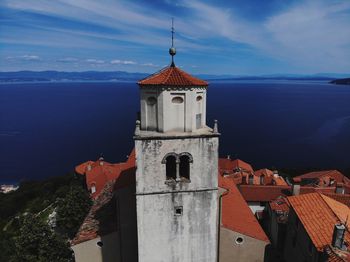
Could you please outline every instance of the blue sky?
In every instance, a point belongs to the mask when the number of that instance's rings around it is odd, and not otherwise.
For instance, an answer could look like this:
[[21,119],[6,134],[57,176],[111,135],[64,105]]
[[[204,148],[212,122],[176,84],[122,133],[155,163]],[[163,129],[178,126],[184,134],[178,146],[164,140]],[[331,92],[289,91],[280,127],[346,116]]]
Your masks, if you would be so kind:
[[350,1],[314,0],[240,0],[228,1],[154,0],[150,1],[86,0],[1,0],[0,5],[0,71],[35,70],[51,70],[78,71],[93,70],[110,71],[119,70],[133,72],[154,72],[171,63],[169,57],[171,17],[175,18],[175,45],[178,51],[175,59],[176,65],[192,73],[241,75],[287,73],[318,73],[323,72],[350,73]]

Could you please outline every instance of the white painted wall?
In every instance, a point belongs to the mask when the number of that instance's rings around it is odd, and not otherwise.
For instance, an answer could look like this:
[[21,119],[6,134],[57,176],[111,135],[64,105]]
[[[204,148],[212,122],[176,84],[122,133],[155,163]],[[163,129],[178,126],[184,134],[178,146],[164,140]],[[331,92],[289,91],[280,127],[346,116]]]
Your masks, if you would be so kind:
[[[197,129],[196,122],[196,115],[201,113],[201,127],[206,126],[206,88],[177,88],[155,87],[151,88],[147,87],[140,87],[140,93],[141,101],[140,99],[141,115],[141,130],[165,132],[172,131],[191,132]],[[151,96],[157,99],[157,104],[152,107],[147,102]],[[173,103],[173,97],[181,97],[184,101],[181,103]],[[203,98],[199,101],[197,99],[198,95]]]
[[261,202],[247,202],[249,207],[255,216],[255,213],[258,211],[263,211],[265,208],[265,206],[261,206],[260,203]]
[[[112,233],[99,238],[99,236],[94,239],[72,246],[74,253],[76,262],[117,262],[121,261],[120,254],[119,244],[119,240],[117,232]],[[102,240],[103,245],[102,247],[98,246],[97,243]]]

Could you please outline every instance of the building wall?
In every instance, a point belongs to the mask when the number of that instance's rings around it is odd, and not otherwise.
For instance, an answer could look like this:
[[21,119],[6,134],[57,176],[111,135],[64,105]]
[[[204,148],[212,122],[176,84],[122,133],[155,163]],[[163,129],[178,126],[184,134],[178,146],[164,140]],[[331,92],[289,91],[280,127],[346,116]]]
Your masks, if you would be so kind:
[[115,194],[116,199],[117,211],[117,225],[119,237],[121,241],[119,243],[115,243],[114,249],[118,248],[120,251],[120,261],[127,262],[137,262],[138,258],[138,252],[137,231],[136,210],[136,206],[135,187],[128,187],[126,188],[118,189]]
[[[78,262],[121,262],[120,251],[118,247],[120,242],[117,232],[113,232],[113,233],[84,242],[83,242],[72,247],[75,257],[75,261]],[[103,246],[101,247],[97,245],[98,242],[102,242]]]
[[[135,147],[137,168],[136,175],[137,182],[136,185],[136,194],[142,194],[160,192],[175,192],[180,190],[185,191],[211,189],[218,187],[218,180],[217,176],[218,168],[218,137],[203,136],[195,138],[187,137],[188,138],[157,139],[135,140]],[[190,164],[190,183],[180,183],[172,187],[166,184],[166,165],[162,161],[165,156],[169,153],[175,153],[179,154],[184,152],[191,153],[194,162]]]
[[[264,261],[265,248],[268,243],[230,230],[221,226],[220,233],[220,256],[219,261],[222,262],[243,261],[256,262],[260,262]],[[243,239],[243,242],[239,244],[235,242],[239,237]]]
[[255,215],[256,212],[259,211],[263,211],[265,209],[265,205],[260,203],[263,203],[261,202],[255,202],[249,201],[248,203],[247,201],[249,208],[253,211],[251,212]]
[[289,214],[287,226],[287,231],[285,240],[284,255],[286,262],[316,262],[321,257],[314,246],[306,231],[292,208],[291,207]]
[[[138,239],[139,261],[152,262],[160,261],[173,262],[216,261],[217,255],[217,223],[218,201],[218,137],[213,137],[212,132],[200,137],[185,137],[158,139],[135,140],[136,160],[137,165],[136,180]],[[168,153],[179,153],[187,152],[192,155],[194,161],[190,165],[190,182],[180,182],[170,185],[166,183],[166,166],[161,162]],[[176,208],[182,208],[182,215],[176,215]]]
[[[150,88],[142,87],[140,90],[141,101],[140,99],[141,117],[141,129],[150,131],[151,130],[162,132],[172,131],[189,132],[193,131],[197,129],[197,115],[201,115],[200,119],[201,127],[204,127],[206,123],[206,88],[197,88],[199,87],[173,90],[157,87]],[[151,97],[156,99],[156,104],[150,103],[150,101],[155,101]],[[181,98],[182,102],[178,99],[172,100],[176,97]],[[200,95],[201,99],[197,99]]]
[[[212,262],[216,261],[217,239],[217,190],[212,191],[171,193],[137,196],[138,225],[139,259],[140,262],[155,262],[159,261],[170,262],[186,262],[205,261]],[[175,210],[176,207],[182,207],[182,215],[176,215]]]

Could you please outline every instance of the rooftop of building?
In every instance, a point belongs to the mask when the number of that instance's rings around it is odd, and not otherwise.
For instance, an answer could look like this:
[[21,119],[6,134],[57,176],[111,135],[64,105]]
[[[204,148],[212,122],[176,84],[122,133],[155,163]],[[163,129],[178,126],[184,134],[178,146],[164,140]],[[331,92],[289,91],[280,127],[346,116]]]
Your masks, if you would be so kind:
[[322,170],[324,171],[319,171],[309,172],[299,176],[294,177],[293,180],[296,182],[301,182],[302,180],[313,179],[320,179],[324,177],[328,177],[333,179],[338,183],[346,183],[346,184],[350,183],[350,181],[347,177],[337,170]]
[[141,87],[144,86],[172,86],[189,87],[194,86],[205,87],[209,84],[205,81],[195,77],[189,74],[175,66],[168,66],[157,72],[139,81],[138,83]]
[[[292,196],[287,198],[291,206],[295,212],[310,238],[317,250],[321,252],[323,251],[325,247],[332,244],[332,240],[334,225],[341,223],[345,224],[347,219],[350,214],[350,209],[345,205],[327,196],[317,193],[310,193],[296,196]],[[348,246],[350,243],[350,234],[347,228],[346,230],[344,239]]]
[[246,202],[241,195],[236,185],[232,179],[228,177],[224,177],[219,174],[219,187],[226,189],[227,193],[222,198],[222,226],[231,230],[253,238],[261,240],[269,243],[269,239],[261,227],[259,223],[248,206]]

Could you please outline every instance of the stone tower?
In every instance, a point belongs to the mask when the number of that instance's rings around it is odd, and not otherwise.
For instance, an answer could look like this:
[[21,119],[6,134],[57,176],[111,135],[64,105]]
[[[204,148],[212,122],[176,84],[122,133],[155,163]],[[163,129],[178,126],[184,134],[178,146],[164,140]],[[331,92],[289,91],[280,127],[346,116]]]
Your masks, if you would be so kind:
[[171,47],[169,51],[172,56],[172,62],[170,66],[138,82],[140,89],[141,110],[140,121],[137,121],[134,139],[135,143],[137,169],[136,174],[136,195],[139,262],[155,262],[159,261],[172,262],[216,261],[217,255],[217,241],[218,183],[217,179],[218,167],[218,154],[219,134],[215,123],[214,130],[206,126],[206,98],[208,83],[196,78],[177,68],[174,63],[175,48]]

